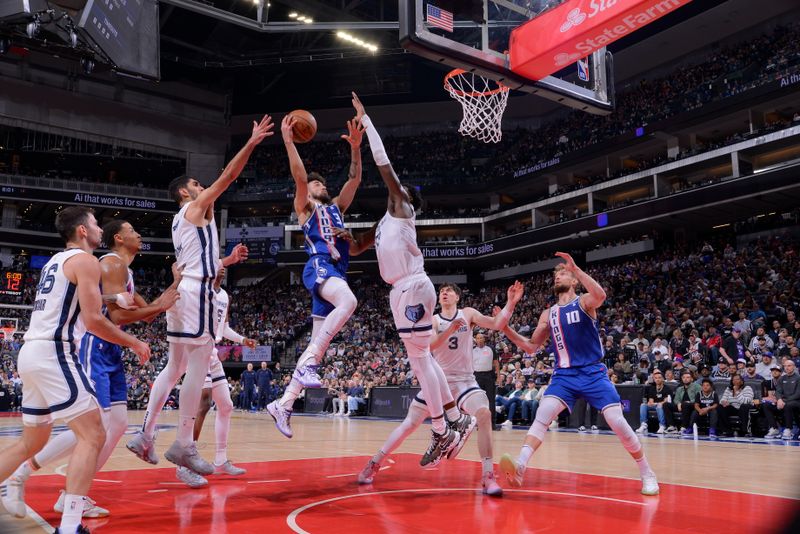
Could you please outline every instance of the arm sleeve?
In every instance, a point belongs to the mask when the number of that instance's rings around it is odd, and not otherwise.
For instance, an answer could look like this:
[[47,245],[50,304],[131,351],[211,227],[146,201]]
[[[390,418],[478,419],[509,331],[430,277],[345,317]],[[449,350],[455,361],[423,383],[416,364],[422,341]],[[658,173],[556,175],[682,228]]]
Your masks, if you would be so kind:
[[390,163],[380,136],[371,121],[370,117],[365,114],[362,118],[362,124],[365,127],[370,146],[376,165],[380,166],[389,165]]
[[236,343],[242,343],[245,338],[241,335],[231,329],[226,321],[225,326],[223,333],[223,338],[227,339]]

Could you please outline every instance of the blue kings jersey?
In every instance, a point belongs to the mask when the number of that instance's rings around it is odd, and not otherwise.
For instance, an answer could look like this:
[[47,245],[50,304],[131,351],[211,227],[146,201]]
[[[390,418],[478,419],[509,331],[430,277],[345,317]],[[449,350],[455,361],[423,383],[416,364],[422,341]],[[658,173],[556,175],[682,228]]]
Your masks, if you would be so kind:
[[580,367],[600,362],[603,358],[603,350],[600,340],[596,320],[587,314],[580,305],[580,298],[579,296],[564,306],[552,305],[549,311],[549,321],[550,333],[556,360],[556,368],[563,368]]
[[334,204],[326,205],[315,203],[313,212],[303,226],[305,237],[305,250],[311,256],[320,254],[329,255],[342,271],[346,272],[349,262],[349,244],[346,240],[336,239],[332,232],[332,228],[344,228],[343,217],[338,207]]

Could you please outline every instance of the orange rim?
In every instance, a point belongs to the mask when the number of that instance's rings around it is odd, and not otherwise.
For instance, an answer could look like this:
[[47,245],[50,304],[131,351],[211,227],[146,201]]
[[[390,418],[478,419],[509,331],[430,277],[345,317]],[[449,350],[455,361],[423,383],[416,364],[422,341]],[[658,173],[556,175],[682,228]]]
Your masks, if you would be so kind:
[[445,76],[444,81],[444,88],[448,91],[459,96],[479,97],[484,96],[490,96],[502,92],[506,92],[510,89],[500,82],[495,82],[498,84],[498,88],[487,91],[477,91],[467,92],[457,89],[450,84],[450,79],[465,73],[467,72],[462,69],[454,69]]

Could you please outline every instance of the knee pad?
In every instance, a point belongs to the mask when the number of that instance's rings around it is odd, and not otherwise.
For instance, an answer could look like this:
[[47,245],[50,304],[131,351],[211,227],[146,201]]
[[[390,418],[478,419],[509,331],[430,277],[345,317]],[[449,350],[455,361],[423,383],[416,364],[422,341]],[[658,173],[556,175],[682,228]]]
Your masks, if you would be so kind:
[[641,443],[633,430],[624,418],[621,406],[617,405],[607,407],[602,413],[609,426],[618,437],[628,452],[632,454],[638,452],[641,448]]
[[565,407],[558,399],[551,397],[544,397],[541,402],[537,411],[536,417],[528,432],[528,434],[536,438],[542,442],[546,433],[550,425],[558,416]]

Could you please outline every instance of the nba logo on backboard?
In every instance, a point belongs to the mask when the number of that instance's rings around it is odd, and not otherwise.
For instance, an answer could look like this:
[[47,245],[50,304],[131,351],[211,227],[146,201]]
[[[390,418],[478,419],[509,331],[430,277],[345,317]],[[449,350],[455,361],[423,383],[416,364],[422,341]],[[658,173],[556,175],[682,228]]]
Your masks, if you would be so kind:
[[588,57],[586,57],[577,61],[577,67],[578,77],[581,81],[588,82],[590,77],[589,70],[589,61]]
[[621,403],[623,410],[624,413],[628,413],[631,411],[630,400],[626,399],[621,399]]

